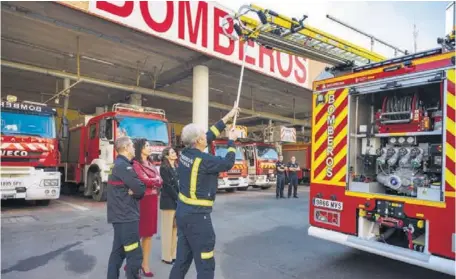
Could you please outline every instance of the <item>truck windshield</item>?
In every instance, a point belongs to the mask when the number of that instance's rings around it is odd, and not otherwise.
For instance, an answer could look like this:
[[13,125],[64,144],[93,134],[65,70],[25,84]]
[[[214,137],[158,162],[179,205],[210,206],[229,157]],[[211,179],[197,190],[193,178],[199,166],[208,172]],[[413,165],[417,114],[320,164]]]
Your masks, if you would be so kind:
[[169,144],[168,131],[167,123],[163,121],[159,120],[143,118],[135,117],[118,117],[119,124],[118,129],[118,137],[120,133],[126,135],[132,138],[144,138],[148,140],[151,145],[161,145],[165,146]]
[[258,146],[257,149],[257,157],[258,155],[259,159],[270,160],[276,160],[278,159],[278,155],[275,149],[270,147]]
[[[215,148],[215,155],[218,156],[225,157],[227,153],[228,149],[228,146],[226,145],[216,145]],[[244,160],[244,156],[241,148],[240,147],[236,147],[236,155],[235,157],[236,161],[242,161]]]
[[55,117],[52,115],[45,115],[29,114],[10,111],[1,111],[1,131],[2,135],[14,135],[35,136],[45,138],[56,138],[56,134]]

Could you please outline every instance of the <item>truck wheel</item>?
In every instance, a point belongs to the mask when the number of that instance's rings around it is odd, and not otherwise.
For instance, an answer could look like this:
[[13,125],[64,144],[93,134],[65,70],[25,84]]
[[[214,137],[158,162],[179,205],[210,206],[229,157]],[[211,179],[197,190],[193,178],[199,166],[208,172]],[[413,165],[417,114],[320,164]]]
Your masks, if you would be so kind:
[[227,190],[225,191],[231,193],[235,191],[237,189],[235,188],[229,188],[224,190]]
[[50,204],[50,200],[37,200],[36,203],[37,206],[48,206]]
[[107,197],[106,186],[106,184],[102,182],[101,175],[99,172],[91,172],[89,173],[88,182],[88,187],[91,187],[92,191],[92,198],[96,201],[106,201]]
[[264,190],[271,188],[271,186],[262,186],[261,189]]
[[248,190],[249,186],[245,186],[247,187],[242,187],[236,188],[241,191],[244,191]]

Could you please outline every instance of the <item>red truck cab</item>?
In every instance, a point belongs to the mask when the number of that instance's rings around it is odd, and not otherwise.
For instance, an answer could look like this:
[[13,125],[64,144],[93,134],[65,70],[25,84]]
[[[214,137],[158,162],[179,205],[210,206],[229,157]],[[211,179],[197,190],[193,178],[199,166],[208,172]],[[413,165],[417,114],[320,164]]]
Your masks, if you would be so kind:
[[76,186],[77,191],[82,190],[85,196],[92,196],[93,200],[102,201],[106,200],[106,189],[107,181],[117,155],[114,149],[114,140],[122,136],[128,136],[132,139],[139,138],[146,138],[151,146],[153,159],[156,165],[160,165],[159,156],[163,150],[170,145],[170,137],[168,131],[168,122],[164,110],[126,104],[115,104],[111,111],[94,116],[85,116],[70,124],[70,134],[68,139],[65,143],[61,169],[66,183],[70,186]]
[[[1,102],[1,157],[0,170],[2,179],[1,184],[1,191],[2,199],[15,199],[36,200],[39,204],[48,205],[51,199],[59,199],[61,182],[58,166],[60,160],[59,143],[55,124],[56,110],[40,103],[24,101],[18,102],[16,96],[7,96],[7,100]],[[68,125],[63,120],[62,131],[62,137],[66,137]]]
[[268,189],[276,184],[276,163],[278,160],[278,153],[274,145],[262,142],[257,142],[251,141],[249,142],[245,142],[242,144],[247,161],[248,169],[248,184],[254,188]]
[[[249,185],[247,179],[247,165],[243,151],[240,143],[236,143],[236,160],[234,165],[232,169],[226,172],[222,172],[219,174],[218,185],[218,189],[224,189],[228,192],[232,192],[237,189],[242,190],[247,190]],[[212,142],[209,150],[212,155],[224,157],[229,149],[227,144],[228,140],[224,139],[217,139]]]

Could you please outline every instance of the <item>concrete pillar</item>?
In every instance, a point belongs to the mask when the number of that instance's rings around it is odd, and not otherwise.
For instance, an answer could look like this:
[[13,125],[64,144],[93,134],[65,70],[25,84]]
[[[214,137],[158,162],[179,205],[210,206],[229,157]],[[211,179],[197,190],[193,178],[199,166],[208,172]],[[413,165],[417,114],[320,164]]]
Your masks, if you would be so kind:
[[131,94],[130,97],[129,104],[140,106],[142,106],[142,95],[137,93],[133,93],[135,94]]
[[[63,117],[64,116],[66,117],[69,104],[69,97],[70,91],[69,89],[65,91],[64,96]],[[70,80],[69,78],[65,78],[63,82],[63,88],[66,89],[70,87]]]
[[209,125],[208,121],[209,113],[209,70],[207,66],[199,65],[193,68],[193,97],[192,108],[193,112],[192,115],[192,122],[200,125],[207,129]]

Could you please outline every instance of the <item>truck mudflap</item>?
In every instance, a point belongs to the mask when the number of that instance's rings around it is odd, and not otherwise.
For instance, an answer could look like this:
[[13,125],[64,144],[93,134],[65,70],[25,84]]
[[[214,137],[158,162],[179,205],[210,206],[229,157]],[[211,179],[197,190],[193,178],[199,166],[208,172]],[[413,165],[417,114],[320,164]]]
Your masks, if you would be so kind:
[[364,251],[386,257],[433,270],[455,276],[455,261],[436,256],[398,247],[385,244],[379,242],[366,240],[358,237],[312,226],[310,226],[307,233],[311,236],[337,243]]

